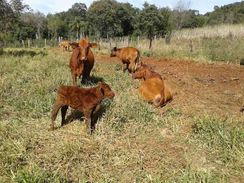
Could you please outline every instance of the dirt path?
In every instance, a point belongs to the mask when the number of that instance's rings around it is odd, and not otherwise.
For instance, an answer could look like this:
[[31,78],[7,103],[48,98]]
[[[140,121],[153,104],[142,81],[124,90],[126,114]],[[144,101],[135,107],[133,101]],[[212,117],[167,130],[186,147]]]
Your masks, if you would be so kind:
[[[149,65],[169,81],[172,85],[172,87],[176,93],[175,99],[173,101],[170,105],[181,108],[185,112],[190,115],[194,115],[197,111],[198,114],[220,115],[223,117],[237,117],[243,115],[240,111],[240,107],[244,105],[244,67],[230,64],[201,64],[191,61],[161,58],[161,59],[143,57],[143,62]],[[97,61],[118,63],[122,63],[116,58],[111,58],[105,55],[100,55],[96,57]]]

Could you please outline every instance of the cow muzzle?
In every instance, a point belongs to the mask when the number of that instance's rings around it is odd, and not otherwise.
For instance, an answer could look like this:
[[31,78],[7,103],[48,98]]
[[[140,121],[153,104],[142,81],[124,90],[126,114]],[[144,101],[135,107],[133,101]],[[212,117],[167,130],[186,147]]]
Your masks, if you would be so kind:
[[83,61],[87,60],[87,57],[83,57],[85,56],[81,57],[82,62]]

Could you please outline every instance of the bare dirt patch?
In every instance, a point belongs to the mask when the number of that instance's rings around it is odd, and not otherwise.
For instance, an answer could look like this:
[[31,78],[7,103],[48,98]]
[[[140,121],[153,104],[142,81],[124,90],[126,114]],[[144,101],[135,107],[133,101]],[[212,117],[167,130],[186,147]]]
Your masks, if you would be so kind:
[[[190,115],[200,114],[219,115],[222,117],[236,117],[241,116],[240,109],[244,104],[244,67],[239,65],[219,63],[213,64],[202,64],[194,62],[195,61],[163,58],[162,59],[144,57],[143,62],[151,66],[154,70],[158,72],[171,83],[175,93],[175,98],[170,105],[181,108],[185,112]],[[108,62],[120,64],[122,63],[116,58],[111,58],[105,55],[97,55],[95,59],[99,62]]]

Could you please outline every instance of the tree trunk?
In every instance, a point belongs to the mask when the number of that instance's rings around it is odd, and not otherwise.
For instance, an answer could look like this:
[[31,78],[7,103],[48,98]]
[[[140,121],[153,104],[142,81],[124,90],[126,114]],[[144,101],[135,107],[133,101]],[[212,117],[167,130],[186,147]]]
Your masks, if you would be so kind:
[[151,51],[152,47],[152,43],[153,39],[151,36],[149,39],[150,43],[149,41],[149,48]]
[[38,27],[38,32],[37,30],[38,34],[38,39],[41,39],[41,34],[40,27]]

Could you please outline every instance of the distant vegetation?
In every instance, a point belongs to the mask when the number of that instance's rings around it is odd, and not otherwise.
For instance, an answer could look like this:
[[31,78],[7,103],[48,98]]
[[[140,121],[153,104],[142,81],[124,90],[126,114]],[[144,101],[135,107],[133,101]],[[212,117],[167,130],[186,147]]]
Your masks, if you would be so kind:
[[191,10],[183,1],[179,1],[176,7],[172,10],[166,7],[159,8],[152,4],[145,2],[142,9],[135,8],[130,3],[120,3],[114,0],[104,0],[94,1],[88,9],[85,3],[75,3],[71,8],[66,11],[45,16],[42,12],[34,12],[29,6],[24,4],[22,0],[0,0],[0,24],[2,25],[0,28],[0,41],[1,45],[6,45],[7,43],[22,42],[22,40],[47,39],[57,39],[61,37],[63,39],[79,39],[80,37],[87,36],[97,39],[104,38],[110,38],[127,36],[132,37],[143,37],[148,38],[151,43],[155,36],[160,37],[170,37],[173,30],[179,30],[183,28],[191,28],[202,27],[208,25],[215,25],[227,23],[230,24],[244,23],[244,2],[233,3],[222,7],[215,6],[214,11],[203,15],[199,14],[199,10]]

